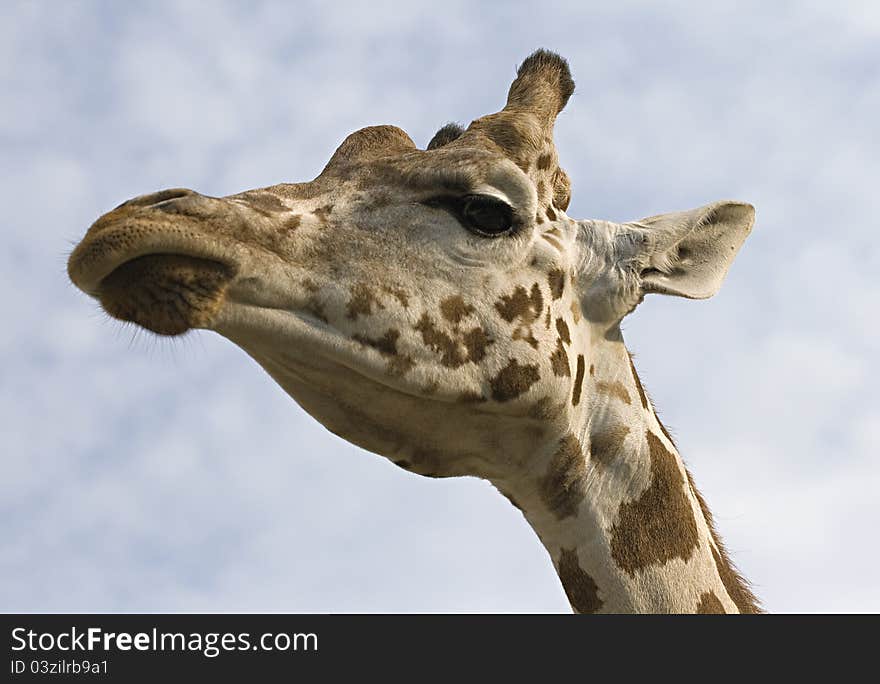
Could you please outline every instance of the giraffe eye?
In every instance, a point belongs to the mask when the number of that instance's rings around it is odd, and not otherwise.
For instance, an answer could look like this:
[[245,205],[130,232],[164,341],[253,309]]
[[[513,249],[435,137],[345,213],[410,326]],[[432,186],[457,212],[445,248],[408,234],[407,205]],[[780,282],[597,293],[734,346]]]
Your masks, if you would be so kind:
[[496,237],[509,232],[512,226],[512,211],[510,206],[504,202],[494,197],[486,195],[472,195],[463,197],[459,212],[463,225],[474,233],[489,237]]

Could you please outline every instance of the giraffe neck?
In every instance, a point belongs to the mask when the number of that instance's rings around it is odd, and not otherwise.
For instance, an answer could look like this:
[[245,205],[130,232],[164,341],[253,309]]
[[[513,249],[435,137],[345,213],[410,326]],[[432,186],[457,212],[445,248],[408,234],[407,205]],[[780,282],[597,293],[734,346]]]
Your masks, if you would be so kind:
[[756,601],[729,562],[712,526],[711,515],[694,486],[673,442],[653,410],[622,342],[600,349],[588,374],[587,404],[575,411],[538,450],[528,476],[495,484],[520,508],[548,551],[574,611],[584,613],[675,612],[757,612]]

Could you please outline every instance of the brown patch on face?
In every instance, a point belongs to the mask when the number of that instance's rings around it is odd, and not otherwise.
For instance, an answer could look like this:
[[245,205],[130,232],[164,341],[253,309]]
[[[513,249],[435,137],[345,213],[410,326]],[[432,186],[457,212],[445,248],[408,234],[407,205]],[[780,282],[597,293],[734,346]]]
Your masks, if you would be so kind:
[[707,591],[702,594],[699,602],[696,608],[696,614],[727,614],[721,602],[715,594],[711,591]]
[[585,363],[583,355],[578,354],[576,372],[572,396],[572,406],[577,406],[580,402],[584,372]]
[[574,610],[581,614],[592,614],[601,609],[604,603],[598,596],[598,586],[591,576],[580,567],[575,549],[568,549],[562,548],[558,564],[558,572],[566,594],[569,601]]
[[557,345],[556,349],[550,357],[551,365],[554,374],[559,377],[570,377],[570,370],[569,361],[564,346],[562,338],[557,338]]
[[462,334],[457,328],[454,332],[455,338],[437,327],[434,322],[427,314],[423,314],[414,328],[421,333],[423,343],[434,351],[441,354],[441,364],[450,368],[457,368],[469,362],[479,362],[485,357],[486,349],[493,342],[481,327],[476,327]]
[[612,396],[619,399],[626,404],[631,404],[631,399],[627,390],[623,384],[617,381],[613,382],[598,381],[596,384],[596,388],[598,392]]
[[517,286],[511,295],[504,295],[496,301],[495,308],[504,320],[508,322],[519,321],[513,333],[512,340],[522,339],[530,344],[534,348],[538,348],[538,342],[533,335],[532,326],[539,317],[543,309],[543,297],[539,286],[536,282],[528,293],[523,286]]
[[592,364],[591,363],[589,370],[589,374],[591,377],[594,376],[595,372],[595,366]]
[[559,336],[566,345],[570,345],[571,341],[570,332],[567,323],[561,318],[556,318],[556,328]]
[[529,294],[523,286],[517,286],[511,295],[503,295],[495,304],[496,309],[505,321],[513,322],[517,317],[525,323],[531,323],[535,321],[543,308],[543,298],[539,287],[536,282],[532,287]]
[[326,205],[321,207],[316,208],[312,213],[317,217],[321,224],[326,225],[328,221],[328,217],[331,213],[333,209],[333,205]]
[[400,334],[398,330],[394,329],[390,329],[385,332],[381,338],[375,339],[356,334],[351,337],[362,345],[368,346],[378,351],[383,355],[389,356],[393,356],[397,354],[396,344]]
[[400,303],[403,308],[408,308],[409,300],[407,293],[401,289],[393,286],[383,285],[382,290],[396,298]]
[[549,169],[552,163],[552,156],[548,153],[544,153],[538,157],[537,162],[537,169],[541,170],[545,170]]
[[347,305],[347,317],[351,320],[355,320],[360,315],[373,315],[374,306],[379,309],[385,309],[384,305],[380,302],[371,288],[363,283],[358,283],[351,287],[351,297]]
[[541,225],[539,224],[543,224],[545,219],[544,218],[540,213],[536,213],[535,220],[536,224]]
[[574,323],[576,324],[580,322],[581,318],[581,310],[578,302],[575,298],[571,304],[570,310],[573,316]]
[[273,194],[262,192],[248,192],[241,193],[235,198],[243,200],[252,208],[265,215],[272,213],[276,213],[285,212],[290,210],[278,197]]
[[621,424],[616,424],[611,427],[591,435],[590,454],[592,462],[598,467],[602,469],[609,467],[613,462],[621,450],[623,445],[624,440],[630,431],[629,427]]
[[474,312],[473,306],[467,305],[460,295],[453,295],[441,301],[440,306],[440,310],[443,317],[454,324],[459,324],[464,317]]
[[551,206],[548,206],[546,210],[546,214],[549,220],[554,221],[557,219],[555,212]]
[[635,500],[623,503],[618,512],[617,520],[611,530],[611,547],[612,557],[620,568],[632,576],[640,569],[677,558],[687,561],[692,555],[698,544],[696,521],[689,501],[684,491],[684,479],[678,466],[678,461],[652,432],[646,431],[646,437],[650,458],[651,481],[647,489]]
[[514,359],[510,359],[509,363],[503,368],[490,381],[493,399],[499,402],[505,402],[516,398],[527,392],[530,387],[540,379],[537,365],[525,364],[521,365]]
[[549,330],[550,329],[551,319],[551,308],[548,306],[545,316],[545,328]]
[[568,434],[561,440],[545,474],[540,483],[540,495],[545,506],[560,520],[576,515],[580,504],[586,496],[586,477],[585,456],[580,443],[574,435]]
[[300,225],[302,217],[298,214],[296,214],[285,220],[282,226],[281,230],[284,235],[289,235],[295,232]]
[[564,291],[565,283],[565,272],[560,269],[553,269],[548,274],[548,281],[552,297],[555,300],[560,299]]
[[648,409],[648,401],[647,397],[637,373],[632,359],[632,355],[629,356],[630,365],[632,373],[639,395],[641,403],[644,409]]
[[407,355],[398,355],[396,344],[400,334],[398,330],[394,329],[389,329],[379,338],[371,338],[360,335],[353,335],[353,339],[362,345],[367,346],[376,350],[382,355],[386,357],[390,357],[385,371],[392,377],[401,377],[411,370],[414,365],[412,358]]
[[477,327],[464,333],[462,340],[468,354],[468,359],[474,362],[481,361],[485,356],[487,347],[493,342],[481,327]]

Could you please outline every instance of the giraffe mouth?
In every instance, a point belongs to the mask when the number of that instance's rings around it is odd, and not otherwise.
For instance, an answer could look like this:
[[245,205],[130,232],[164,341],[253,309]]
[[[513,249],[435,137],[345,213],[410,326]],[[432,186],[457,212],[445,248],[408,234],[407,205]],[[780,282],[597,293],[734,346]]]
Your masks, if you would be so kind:
[[224,301],[227,288],[235,273],[231,267],[214,260],[178,254],[150,254],[126,261],[101,280],[96,295],[105,311],[113,318],[139,325],[159,335],[173,336],[182,334],[193,328],[205,328],[211,325]]
[[217,230],[217,226],[241,218],[224,200],[203,196],[189,190],[173,189],[132,199],[100,217],[90,228],[85,237],[71,254],[68,263],[68,273],[73,283],[84,292],[99,301],[103,309],[113,318],[134,323],[160,335],[180,335],[193,328],[209,328],[225,300],[228,287],[240,269],[241,249]]

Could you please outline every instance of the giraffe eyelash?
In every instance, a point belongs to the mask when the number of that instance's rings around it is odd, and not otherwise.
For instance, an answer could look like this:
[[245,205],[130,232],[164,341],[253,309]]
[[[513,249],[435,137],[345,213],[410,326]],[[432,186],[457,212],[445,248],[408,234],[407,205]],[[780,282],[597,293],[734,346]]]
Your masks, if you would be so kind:
[[514,227],[514,212],[510,205],[496,197],[484,194],[472,194],[461,196],[441,196],[432,198],[423,202],[427,206],[443,209],[453,215],[465,229],[482,237],[493,238],[509,235]]

